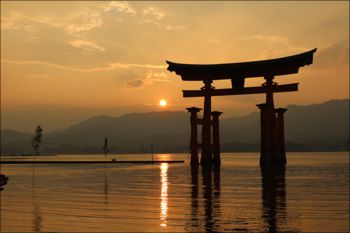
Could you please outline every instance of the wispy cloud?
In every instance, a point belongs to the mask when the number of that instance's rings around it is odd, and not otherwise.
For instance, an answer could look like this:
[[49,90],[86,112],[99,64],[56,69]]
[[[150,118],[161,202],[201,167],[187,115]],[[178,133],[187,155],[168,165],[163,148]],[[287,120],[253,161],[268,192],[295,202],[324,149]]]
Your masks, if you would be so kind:
[[131,88],[140,89],[147,85],[150,85],[155,83],[156,82],[166,82],[170,81],[167,74],[163,72],[155,72],[151,70],[152,71],[149,71],[145,78],[138,78],[130,80],[125,83],[125,87],[127,88]]
[[125,87],[128,88],[138,89],[142,88],[145,84],[145,80],[139,79],[135,79],[131,80],[125,83]]
[[323,69],[328,69],[336,67],[339,69],[339,67],[345,67],[348,71],[349,67],[349,45],[347,41],[343,41],[339,42],[330,44],[320,47],[318,51],[315,56],[315,67]]
[[100,12],[96,10],[92,10],[88,8],[86,8],[72,14],[67,17],[66,21],[63,25],[64,30],[69,34],[78,35],[85,33],[95,28],[99,27],[103,25],[102,20],[102,16]]
[[160,29],[181,31],[186,27],[182,26],[172,25],[163,21],[166,15],[162,10],[151,6],[142,9],[138,12],[127,2],[112,1],[110,2],[101,4],[94,8],[85,7],[69,13],[65,15],[46,14],[34,15],[29,15],[19,11],[9,11],[6,16],[1,16],[1,30],[18,29],[22,29],[28,33],[35,34],[42,26],[61,29],[69,35],[75,37],[81,37],[86,36],[87,33],[92,30],[103,26],[105,20],[111,17],[116,17],[116,13],[123,13],[122,15],[136,16],[137,21],[145,23],[149,23],[155,25]]
[[1,16],[1,29],[5,29],[3,30],[10,29],[16,29],[20,27],[19,22],[25,19],[25,15],[21,12],[17,11],[10,11],[8,15],[9,16]]
[[133,15],[136,15],[136,11],[126,2],[122,1],[112,1],[107,4],[103,4],[99,6],[99,7],[103,9],[104,12],[108,12],[112,11],[123,12]]
[[1,29],[5,30],[8,29],[22,29],[29,32],[33,32],[33,29],[38,28],[45,26],[55,28],[60,28],[70,35],[77,36],[83,36],[89,31],[95,28],[99,27],[103,25],[101,13],[97,10],[86,8],[84,8],[64,16],[47,15],[33,16],[26,15],[22,12],[14,11],[9,12],[8,16],[1,16]]
[[142,13],[143,16],[149,16],[155,19],[159,19],[158,20],[164,17],[165,15],[165,13],[158,9],[153,7],[148,7],[144,9]]
[[102,52],[106,50],[102,47],[93,42],[84,40],[73,40],[71,41],[67,41],[68,44],[76,48],[82,49],[84,51],[88,53],[91,52],[95,51],[99,51]]
[[264,59],[281,56],[286,56],[289,54],[305,51],[312,48],[301,47],[296,45],[285,36],[266,34],[252,34],[254,35],[241,36],[233,37],[237,46],[246,46],[250,44],[256,45],[254,46],[258,48],[260,52],[254,56],[258,59]]
[[167,74],[164,72],[155,72],[151,71],[149,74],[148,78],[153,81],[162,82],[166,82],[170,81]]
[[243,37],[236,37],[236,39],[241,40],[257,40],[264,41],[270,43],[282,45],[289,46],[289,42],[287,38],[279,36],[263,35],[256,34],[256,35],[247,36]]
[[167,65],[158,65],[146,64],[124,63],[111,63],[104,67],[84,68],[79,68],[58,64],[42,61],[37,61],[33,60],[29,61],[15,61],[3,59],[2,58],[1,62],[12,64],[27,65],[40,65],[47,66],[59,69],[78,72],[91,72],[108,71],[118,69],[140,68],[155,69],[166,69]]
[[166,22],[165,21],[166,13],[160,9],[152,6],[150,6],[142,10],[142,17],[140,17],[141,22],[155,25],[158,29],[162,30],[166,30],[171,31],[169,30],[178,31],[182,31],[186,28],[185,26],[175,25],[170,24]]
[[166,69],[167,67],[167,65],[160,65],[144,64],[125,63],[113,63],[109,64],[109,69],[120,68],[130,68],[135,67],[142,68],[159,69]]

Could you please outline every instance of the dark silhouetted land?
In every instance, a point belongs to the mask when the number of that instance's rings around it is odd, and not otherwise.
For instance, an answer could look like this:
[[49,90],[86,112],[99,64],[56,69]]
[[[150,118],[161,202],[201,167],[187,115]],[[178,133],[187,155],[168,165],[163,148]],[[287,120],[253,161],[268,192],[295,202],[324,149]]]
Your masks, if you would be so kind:
[[[110,153],[151,153],[150,144],[154,144],[154,153],[165,153],[188,152],[189,133],[189,117],[187,112],[168,112],[135,113],[127,114],[119,117],[101,116],[92,117],[55,134],[44,134],[42,148],[42,154],[87,153],[101,153],[101,142],[105,136],[109,138]],[[286,116],[285,125],[286,147],[287,151],[349,151],[349,99],[343,100],[334,100],[319,104],[304,106],[290,105]],[[225,118],[221,119],[221,134],[222,152],[232,152],[259,151],[260,130],[259,125],[259,113],[255,112],[246,116]],[[32,153],[30,143],[31,133],[22,133],[11,130],[2,130],[1,135],[1,154],[15,154]]]

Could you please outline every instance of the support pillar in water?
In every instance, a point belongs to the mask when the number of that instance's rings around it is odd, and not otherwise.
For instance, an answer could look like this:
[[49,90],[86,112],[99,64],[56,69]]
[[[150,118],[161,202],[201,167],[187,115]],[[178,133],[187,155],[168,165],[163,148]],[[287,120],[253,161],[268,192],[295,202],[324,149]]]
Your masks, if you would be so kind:
[[211,91],[213,87],[211,86],[212,80],[205,80],[204,82],[205,86],[201,89],[204,90],[204,109],[202,127],[202,148],[201,165],[204,166],[211,166],[212,162],[212,158],[211,131]]
[[200,108],[192,107],[190,108],[186,108],[191,114],[190,120],[191,128],[190,146],[191,156],[191,160],[190,165],[193,166],[197,166],[199,165],[198,152],[198,143],[197,126],[198,118],[197,113],[201,110]]
[[260,104],[256,106],[260,109],[261,134],[261,146],[260,165],[262,166],[272,164],[286,164],[285,142],[284,133],[284,112],[287,110],[282,108],[274,109],[268,104]]
[[270,128],[268,119],[269,115],[269,106],[266,104],[260,104],[256,106],[260,109],[260,126],[261,130],[260,143],[261,148],[260,151],[260,165],[269,164],[272,159],[271,143],[270,132]]
[[213,134],[213,165],[216,166],[220,166],[221,162],[220,153],[220,142],[219,123],[219,117],[222,113],[223,112],[214,111],[210,114],[212,114],[212,118]]
[[286,164],[287,162],[285,149],[285,145],[284,128],[284,113],[288,110],[283,108],[279,108],[275,110],[277,114],[277,130],[278,140],[279,154],[279,158],[281,163]]
[[276,116],[276,112],[274,106],[273,89],[277,84],[273,82],[273,75],[268,75],[264,77],[266,81],[263,85],[266,89],[266,103],[257,105],[261,112],[260,114],[261,128],[261,149],[260,162],[260,166],[262,166],[275,163],[279,164],[282,162],[280,156],[280,141]]

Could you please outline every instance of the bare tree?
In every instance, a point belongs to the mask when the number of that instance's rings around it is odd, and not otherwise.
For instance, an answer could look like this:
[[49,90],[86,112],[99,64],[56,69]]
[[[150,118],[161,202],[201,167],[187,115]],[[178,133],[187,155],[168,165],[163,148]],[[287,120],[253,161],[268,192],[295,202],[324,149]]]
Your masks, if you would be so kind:
[[35,155],[39,155],[39,153],[40,145],[42,141],[43,129],[39,126],[41,125],[38,125],[35,131],[35,134],[32,139],[32,146],[34,150]]

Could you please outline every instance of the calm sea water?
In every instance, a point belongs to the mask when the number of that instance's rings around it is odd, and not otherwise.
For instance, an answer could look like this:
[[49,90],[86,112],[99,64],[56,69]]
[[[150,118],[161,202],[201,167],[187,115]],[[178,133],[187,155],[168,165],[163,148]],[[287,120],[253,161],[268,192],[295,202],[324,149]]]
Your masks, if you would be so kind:
[[[222,165],[220,170],[211,171],[191,170],[188,161],[188,154],[165,154],[153,156],[158,160],[186,160],[185,164],[159,164],[155,165],[129,164],[47,164],[36,164],[34,170],[34,181],[32,165],[1,165],[1,172],[11,178],[1,193],[1,232],[177,232],[349,232],[349,153],[341,153],[289,153],[287,169],[261,170],[258,164],[260,155],[253,153],[232,153],[222,154]],[[39,159],[66,160],[100,160],[103,156],[80,155],[70,156],[65,155]],[[108,159],[116,158],[120,160],[149,160],[151,155],[108,155]],[[32,159],[20,157],[15,159]]]

